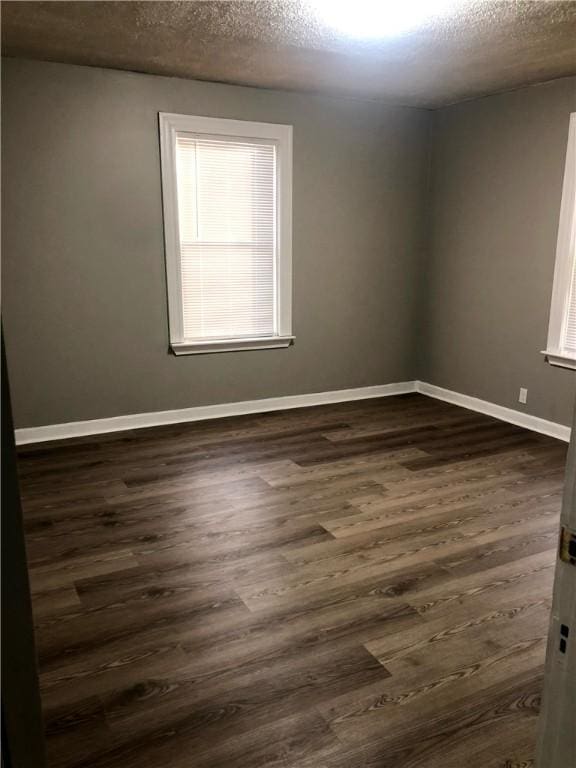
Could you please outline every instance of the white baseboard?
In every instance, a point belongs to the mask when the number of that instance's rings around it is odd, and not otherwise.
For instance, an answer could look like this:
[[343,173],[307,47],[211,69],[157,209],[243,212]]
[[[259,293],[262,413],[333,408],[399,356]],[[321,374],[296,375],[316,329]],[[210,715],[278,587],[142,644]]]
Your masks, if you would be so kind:
[[419,381],[410,381],[382,385],[300,395],[286,396],[256,400],[195,407],[159,412],[137,414],[29,428],[16,429],[15,433],[17,445],[41,442],[163,425],[199,421],[248,414],[314,406],[417,392],[471,410],[565,441],[569,441],[571,431],[569,427],[486,401]]
[[570,440],[570,427],[483,400],[446,389],[425,382],[415,381],[415,390],[422,394],[496,418],[567,442]]
[[41,442],[156,426],[221,418],[240,415],[306,407],[335,403],[411,393],[416,391],[416,382],[411,381],[382,385],[309,394],[285,396],[248,401],[193,407],[167,411],[137,414],[29,428],[15,429],[15,437],[17,445]]

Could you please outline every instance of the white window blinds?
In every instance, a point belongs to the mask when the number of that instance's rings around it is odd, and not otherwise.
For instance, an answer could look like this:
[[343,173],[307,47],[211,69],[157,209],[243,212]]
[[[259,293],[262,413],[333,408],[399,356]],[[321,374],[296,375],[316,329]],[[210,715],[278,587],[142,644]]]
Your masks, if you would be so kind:
[[575,208],[574,221],[571,243],[571,266],[572,266],[569,291],[562,336],[562,348],[572,353],[576,358],[576,210]]
[[170,318],[171,346],[176,353],[289,345],[291,341],[290,287],[291,207],[291,127],[175,115],[161,115],[162,163]]
[[568,145],[566,159],[558,233],[555,268],[547,347],[545,353],[550,363],[576,369],[576,112],[570,118]]
[[230,139],[202,138],[184,134],[177,134],[176,159],[184,336],[191,340],[246,337],[273,336],[276,332],[276,301],[275,278],[276,244],[276,150],[275,145]]

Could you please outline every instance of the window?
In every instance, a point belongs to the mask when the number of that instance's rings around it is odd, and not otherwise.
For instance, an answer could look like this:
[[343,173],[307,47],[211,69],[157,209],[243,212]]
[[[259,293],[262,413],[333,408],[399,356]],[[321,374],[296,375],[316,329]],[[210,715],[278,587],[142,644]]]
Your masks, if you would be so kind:
[[549,362],[555,365],[576,369],[576,112],[570,118],[569,136],[564,177],[556,256],[556,260],[547,347],[545,354]]
[[291,204],[292,130],[290,126],[160,113],[160,129],[170,336],[171,349],[178,354],[284,347],[292,343],[291,316]]

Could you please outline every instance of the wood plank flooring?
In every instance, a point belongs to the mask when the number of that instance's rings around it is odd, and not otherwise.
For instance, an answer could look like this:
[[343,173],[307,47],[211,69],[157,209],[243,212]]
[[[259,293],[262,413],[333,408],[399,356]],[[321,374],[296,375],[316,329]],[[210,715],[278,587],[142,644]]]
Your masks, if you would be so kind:
[[19,458],[50,768],[463,768],[517,768],[533,764],[566,448],[561,442],[419,395],[395,397],[21,447]]

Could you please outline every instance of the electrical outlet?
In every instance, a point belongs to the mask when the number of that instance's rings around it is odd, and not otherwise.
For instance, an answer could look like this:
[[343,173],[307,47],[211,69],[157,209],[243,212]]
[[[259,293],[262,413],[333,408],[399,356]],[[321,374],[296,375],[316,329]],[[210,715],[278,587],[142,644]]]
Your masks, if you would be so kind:
[[527,396],[528,392],[527,388],[520,388],[519,393],[519,399],[518,397],[519,402],[525,404],[527,401]]

